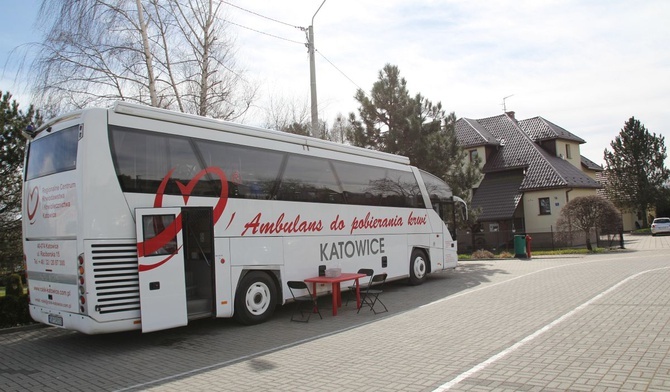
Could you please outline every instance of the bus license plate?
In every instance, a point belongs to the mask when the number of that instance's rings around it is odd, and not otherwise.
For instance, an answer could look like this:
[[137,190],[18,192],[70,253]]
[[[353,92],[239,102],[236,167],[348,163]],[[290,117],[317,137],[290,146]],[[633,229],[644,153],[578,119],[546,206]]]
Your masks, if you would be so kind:
[[48,316],[48,322],[51,324],[63,327],[63,320],[62,316],[50,314]]

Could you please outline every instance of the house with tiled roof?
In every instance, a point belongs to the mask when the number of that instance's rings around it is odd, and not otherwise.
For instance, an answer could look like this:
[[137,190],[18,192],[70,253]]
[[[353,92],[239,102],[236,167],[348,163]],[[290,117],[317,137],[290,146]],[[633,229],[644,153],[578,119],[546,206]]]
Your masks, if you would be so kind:
[[596,181],[596,174],[604,169],[580,154],[580,146],[584,140],[561,127],[541,117],[518,121],[512,111],[498,116],[480,119],[460,118],[456,124],[456,132],[460,144],[468,153],[469,160],[480,158],[483,178],[473,190],[472,206],[479,211],[478,220],[479,226],[474,233],[459,236],[459,241],[467,247],[497,249],[513,243],[514,235],[527,234],[531,236],[533,247],[551,247],[555,245],[556,224],[562,207],[570,200],[576,197],[596,194],[601,185]]

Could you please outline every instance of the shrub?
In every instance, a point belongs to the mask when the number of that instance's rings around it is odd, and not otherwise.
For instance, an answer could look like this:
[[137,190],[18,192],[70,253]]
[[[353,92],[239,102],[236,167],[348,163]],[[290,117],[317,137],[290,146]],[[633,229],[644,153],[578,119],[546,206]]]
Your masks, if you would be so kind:
[[481,249],[476,251],[472,254],[472,258],[475,259],[490,259],[494,258],[494,254],[489,251]]
[[501,258],[513,258],[514,256],[515,255],[511,253],[506,251],[504,251],[499,254],[500,259]]
[[23,294],[19,296],[7,296],[0,298],[0,328],[6,328],[33,323],[29,313],[28,296]]
[[8,297],[19,297],[23,295],[24,291],[23,284],[21,278],[18,274],[13,274],[9,276],[5,290],[5,295]]

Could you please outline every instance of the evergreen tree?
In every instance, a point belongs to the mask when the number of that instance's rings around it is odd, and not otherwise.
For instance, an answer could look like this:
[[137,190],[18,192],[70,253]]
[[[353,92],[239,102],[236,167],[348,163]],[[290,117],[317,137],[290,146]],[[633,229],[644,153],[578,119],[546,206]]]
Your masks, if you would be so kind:
[[31,105],[26,115],[19,110],[19,104],[14,100],[9,92],[4,93],[0,92],[0,176],[3,180],[0,186],[0,270],[12,270],[22,264],[21,222],[22,170],[25,142],[21,132],[31,123],[39,123],[41,118]]
[[379,73],[379,79],[374,84],[368,97],[360,88],[354,97],[360,104],[358,117],[352,112],[349,116],[350,127],[347,132],[347,139],[354,145],[409,157],[412,164],[437,176],[449,184],[455,194],[467,200],[472,185],[478,181],[481,175],[476,164],[466,163],[466,153],[458,144],[455,131],[456,117],[454,113],[446,114],[440,102],[434,104],[419,93],[412,97],[407,88],[407,81],[400,76],[400,72],[397,66],[387,64]]
[[311,136],[310,134],[310,130],[311,124],[295,122],[291,124],[280,129],[281,131],[294,134],[306,136]]
[[605,171],[607,182],[605,190],[608,196],[616,206],[623,210],[637,210],[643,212],[643,227],[648,227],[647,210],[656,204],[657,200],[661,197],[662,188],[670,176],[670,170],[664,167],[664,161],[667,155],[663,136],[650,133],[640,121],[632,117],[626,122],[616,139],[610,143],[612,151],[605,149],[604,154],[606,165]]
[[657,217],[665,217],[670,216],[670,190],[666,186],[661,189],[660,197],[656,202],[655,208]]

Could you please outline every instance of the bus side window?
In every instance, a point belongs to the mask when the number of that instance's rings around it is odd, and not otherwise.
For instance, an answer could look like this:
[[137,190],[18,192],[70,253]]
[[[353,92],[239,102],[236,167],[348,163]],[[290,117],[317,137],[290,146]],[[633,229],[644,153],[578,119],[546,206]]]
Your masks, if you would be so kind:
[[347,162],[333,161],[333,166],[345,192],[347,204],[376,206],[380,205],[382,194],[379,186],[375,185],[384,180],[386,171],[385,169],[377,167],[371,167]]
[[144,236],[143,241],[145,244],[149,241],[161,234],[166,230],[171,229],[170,240],[166,242],[163,246],[147,255],[145,256],[165,255],[174,253],[177,249],[176,226],[170,226],[175,220],[175,215],[148,215],[142,217],[143,231]]
[[[203,169],[191,144],[188,139],[184,137],[168,135],[121,127],[111,127],[110,132],[113,157],[118,179],[124,192],[155,193],[166,176],[172,171],[165,190],[166,194],[180,195],[181,191],[176,182],[189,183]],[[211,181],[200,180],[191,191],[191,195],[198,196],[214,196],[215,192]]]
[[228,196],[234,198],[269,199],[275,186],[279,171],[285,154],[280,152],[245,146],[230,145],[225,143],[216,143],[209,141],[196,140],[196,145],[207,166],[220,168],[224,171],[228,184],[229,192]]
[[279,200],[314,202],[325,203],[344,203],[344,196],[328,160],[297,155],[290,155],[282,179],[278,193]]
[[344,190],[347,204],[400,207],[424,207],[423,201],[417,181],[412,172],[402,171],[338,161],[333,161],[333,165]]

